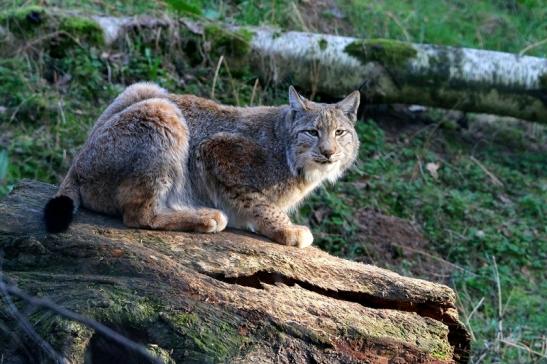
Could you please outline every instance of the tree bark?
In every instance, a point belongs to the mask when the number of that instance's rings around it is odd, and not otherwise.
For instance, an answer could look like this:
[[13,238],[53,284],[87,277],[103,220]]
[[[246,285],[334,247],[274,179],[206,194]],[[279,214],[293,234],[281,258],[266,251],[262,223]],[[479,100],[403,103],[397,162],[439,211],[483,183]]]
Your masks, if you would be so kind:
[[[547,59],[493,51],[424,44],[416,44],[384,39],[362,39],[331,35],[297,32],[283,32],[275,29],[252,27],[233,27],[227,26],[223,29],[225,37],[240,38],[240,43],[249,42],[251,53],[237,52],[238,63],[251,64],[253,70],[262,78],[276,82],[290,82],[307,90],[313,94],[320,93],[339,98],[361,87],[367,103],[391,103],[414,104],[473,112],[494,114],[547,123]],[[166,19],[94,17],[105,31],[107,43],[111,44],[125,34],[127,29],[174,26],[178,22]],[[208,26],[183,20],[184,26],[207,37]],[[215,48],[215,38],[211,46]]]
[[[56,303],[106,324],[161,356],[165,362],[312,363],[440,363],[467,362],[469,349],[469,334],[458,319],[454,292],[447,286],[401,276],[387,270],[334,257],[315,248],[300,249],[277,245],[255,235],[234,231],[211,235],[127,229],[116,219],[81,210],[68,232],[54,235],[46,234],[42,228],[41,212],[46,200],[56,191],[53,185],[23,180],[0,205],[0,249],[4,251],[3,276],[30,294],[49,297]],[[131,354],[114,345],[88,327],[35,309],[28,317],[41,336],[73,363],[114,361],[113,356],[122,354],[126,363]],[[36,346],[23,338],[15,341],[5,329],[16,327],[4,309],[0,310],[0,348],[5,362],[45,362]]]

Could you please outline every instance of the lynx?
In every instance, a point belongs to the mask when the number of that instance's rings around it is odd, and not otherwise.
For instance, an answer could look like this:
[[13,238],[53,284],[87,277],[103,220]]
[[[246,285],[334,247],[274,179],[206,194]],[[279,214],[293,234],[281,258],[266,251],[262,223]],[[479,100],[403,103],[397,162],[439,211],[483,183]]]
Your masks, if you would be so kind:
[[293,87],[289,87],[289,105],[274,107],[237,107],[222,105],[210,100],[191,95],[174,95],[152,83],[138,83],[129,87],[114,100],[98,119],[81,151],[75,158],[57,193],[45,206],[44,219],[48,232],[60,232],[67,229],[77,208],[81,206],[100,213],[121,216],[125,225],[132,228],[190,231],[205,233],[218,233],[228,226],[257,232],[280,244],[303,247],[313,244],[313,237],[308,227],[293,224],[288,215],[310,192],[326,181],[335,182],[357,157],[359,142],[354,126],[360,99],[359,92],[355,91],[337,104],[315,103],[298,94]]

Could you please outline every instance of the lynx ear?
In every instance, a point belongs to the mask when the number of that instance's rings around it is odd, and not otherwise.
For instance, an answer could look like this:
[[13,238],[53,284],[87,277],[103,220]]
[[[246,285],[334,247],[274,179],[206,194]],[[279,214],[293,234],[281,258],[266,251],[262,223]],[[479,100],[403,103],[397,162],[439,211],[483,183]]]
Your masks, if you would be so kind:
[[309,109],[307,103],[308,105],[308,102],[303,96],[299,95],[295,88],[291,85],[289,88],[289,103],[291,108],[296,111],[305,111]]
[[341,101],[336,104],[336,107],[344,112],[348,117],[351,121],[355,122],[357,119],[357,113],[360,102],[360,91],[354,91],[349,95]]

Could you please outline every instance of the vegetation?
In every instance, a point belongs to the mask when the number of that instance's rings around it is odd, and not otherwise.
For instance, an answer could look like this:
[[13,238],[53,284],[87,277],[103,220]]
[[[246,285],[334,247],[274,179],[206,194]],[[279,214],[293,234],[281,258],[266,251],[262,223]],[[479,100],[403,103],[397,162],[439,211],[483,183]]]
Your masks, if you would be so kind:
[[[401,122],[385,113],[368,114],[357,125],[362,144],[359,162],[339,184],[320,189],[298,214],[297,219],[312,226],[322,249],[349,258],[383,265],[406,274],[420,274],[412,259],[393,267],[381,254],[374,254],[375,245],[362,237],[358,212],[366,208],[417,222],[428,240],[425,253],[453,267],[446,280],[459,294],[462,315],[474,334],[474,360],[485,362],[538,362],[545,357],[547,282],[545,268],[547,257],[547,131],[542,126],[503,120],[488,122],[469,115],[468,124],[458,123],[446,113],[432,111],[418,120]],[[47,11],[42,1],[3,0],[0,29],[0,195],[6,194],[23,177],[58,183],[101,110],[127,85],[138,80],[152,80],[174,92],[213,96],[221,102],[235,105],[286,104],[287,85],[262,85],[250,71],[230,72],[230,60],[221,64],[217,80],[213,82],[220,54],[233,55],[248,51],[248,33],[225,32],[214,22],[219,21],[249,25],[272,24],[291,29],[320,29],[324,24],[307,16],[307,2],[278,1],[264,2],[249,0],[232,2],[168,0],[164,3],[143,1],[47,1],[48,7],[60,6],[85,13],[112,15],[178,13],[210,20],[205,40],[186,34],[141,35],[113,50],[103,49],[94,24],[75,17],[44,23]],[[404,40],[507,51],[547,57],[547,43],[540,43],[547,32],[547,9],[541,0],[473,1],[381,1],[351,0],[330,3],[319,15],[326,23],[337,18],[341,30],[369,38]],[[224,50],[203,51],[211,42]],[[65,37],[51,35],[59,29]],[[191,317],[183,324],[193,325]],[[395,249],[392,254],[405,254]],[[437,278],[423,273],[429,279]]]

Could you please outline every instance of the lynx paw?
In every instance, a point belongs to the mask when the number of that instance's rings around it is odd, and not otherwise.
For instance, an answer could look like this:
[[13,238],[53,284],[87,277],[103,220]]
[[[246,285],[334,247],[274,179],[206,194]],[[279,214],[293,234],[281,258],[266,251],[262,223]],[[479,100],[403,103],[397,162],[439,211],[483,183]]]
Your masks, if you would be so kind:
[[210,209],[204,212],[200,213],[200,218],[202,219],[202,223],[197,227],[196,231],[204,233],[216,233],[222,231],[226,228],[228,221],[227,217],[222,211]]
[[293,225],[280,231],[274,238],[275,241],[281,244],[285,245],[296,246],[300,248],[304,248],[311,245],[313,242],[313,236],[310,230],[307,226]]

